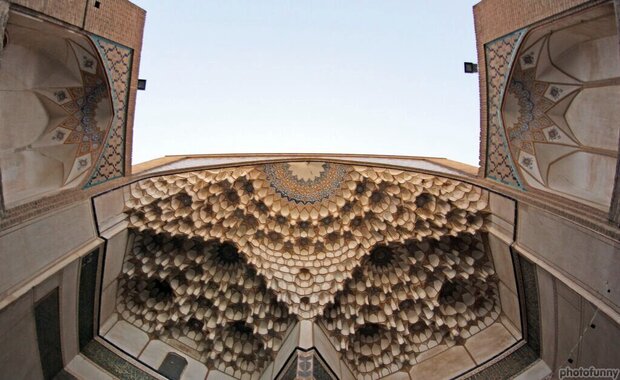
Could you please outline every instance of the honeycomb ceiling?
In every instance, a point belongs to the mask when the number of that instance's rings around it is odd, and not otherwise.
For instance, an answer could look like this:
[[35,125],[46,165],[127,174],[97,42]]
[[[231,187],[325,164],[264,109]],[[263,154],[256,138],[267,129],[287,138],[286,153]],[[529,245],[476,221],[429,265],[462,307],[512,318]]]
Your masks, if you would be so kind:
[[195,358],[236,377],[260,373],[274,358],[288,332],[298,319],[311,319],[327,333],[333,345],[359,377],[375,378],[410,367],[418,354],[440,344],[462,344],[465,339],[493,323],[499,317],[500,305],[493,265],[485,248],[484,237],[487,196],[480,188],[457,180],[391,169],[318,162],[291,162],[200,171],[155,177],[133,183],[127,191],[126,209],[135,238],[121,274],[117,309],[123,318],[153,335],[178,339],[192,348]]

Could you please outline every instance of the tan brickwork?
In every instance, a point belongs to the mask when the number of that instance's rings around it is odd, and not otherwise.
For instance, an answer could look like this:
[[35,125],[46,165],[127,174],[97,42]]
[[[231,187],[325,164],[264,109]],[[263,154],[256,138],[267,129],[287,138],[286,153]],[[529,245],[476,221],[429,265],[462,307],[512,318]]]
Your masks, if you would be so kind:
[[560,15],[583,5],[587,6],[601,3],[601,1],[573,0],[483,0],[473,7],[479,69],[480,105],[481,133],[480,138],[480,163],[479,176],[484,177],[486,160],[487,121],[487,99],[485,53],[484,45],[488,42],[520,29]]
[[10,2],[41,13],[51,17],[62,21],[81,28],[83,25],[85,10],[88,0],[11,0]]
[[568,10],[582,4],[592,2],[587,0],[483,0],[474,6],[474,15],[476,22],[475,28],[478,43],[486,43],[521,28],[532,24]]
[[130,83],[130,89],[128,103],[126,122],[125,147],[125,167],[124,171],[127,176],[132,175],[132,160],[133,138],[133,130],[137,93],[137,87],[141,54],[142,39],[138,48],[135,48],[134,50]]
[[95,0],[89,0],[89,5],[86,12],[86,17],[84,29],[92,33],[102,36],[131,48],[137,49],[141,47],[145,16],[146,12],[142,9],[131,3],[125,0],[109,0],[101,1],[100,7],[96,8],[93,4]]

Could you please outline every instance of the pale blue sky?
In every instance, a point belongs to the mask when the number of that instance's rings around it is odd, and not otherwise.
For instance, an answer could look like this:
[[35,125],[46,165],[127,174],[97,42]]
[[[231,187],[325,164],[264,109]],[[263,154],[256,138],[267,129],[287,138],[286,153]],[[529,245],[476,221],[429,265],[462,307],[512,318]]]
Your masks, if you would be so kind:
[[185,1],[137,0],[137,4],[147,11],[140,77],[148,80],[147,90],[138,92],[134,131],[133,161],[137,163],[169,154],[281,152],[358,153],[438,156],[478,165],[479,95],[477,75],[463,74],[463,61],[476,61],[472,7],[477,1],[367,0],[330,1],[326,0],[255,0]]

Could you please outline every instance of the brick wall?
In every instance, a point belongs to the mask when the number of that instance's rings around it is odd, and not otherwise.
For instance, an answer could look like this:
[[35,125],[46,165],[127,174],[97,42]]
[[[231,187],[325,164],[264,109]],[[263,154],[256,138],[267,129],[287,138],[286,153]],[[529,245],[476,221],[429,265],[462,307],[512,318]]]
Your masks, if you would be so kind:
[[10,0],[10,2],[49,16],[78,27],[82,27],[83,23],[85,10],[88,0]]

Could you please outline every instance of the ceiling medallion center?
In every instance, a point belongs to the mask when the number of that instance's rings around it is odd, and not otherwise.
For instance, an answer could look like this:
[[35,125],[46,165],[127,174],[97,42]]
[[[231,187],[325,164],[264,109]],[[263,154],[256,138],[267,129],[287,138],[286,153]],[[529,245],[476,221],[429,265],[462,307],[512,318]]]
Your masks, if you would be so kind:
[[346,166],[342,165],[320,162],[292,162],[288,163],[283,163],[267,164],[264,168],[269,184],[278,194],[292,202],[303,204],[313,204],[329,197],[340,188],[342,182],[347,172]]

